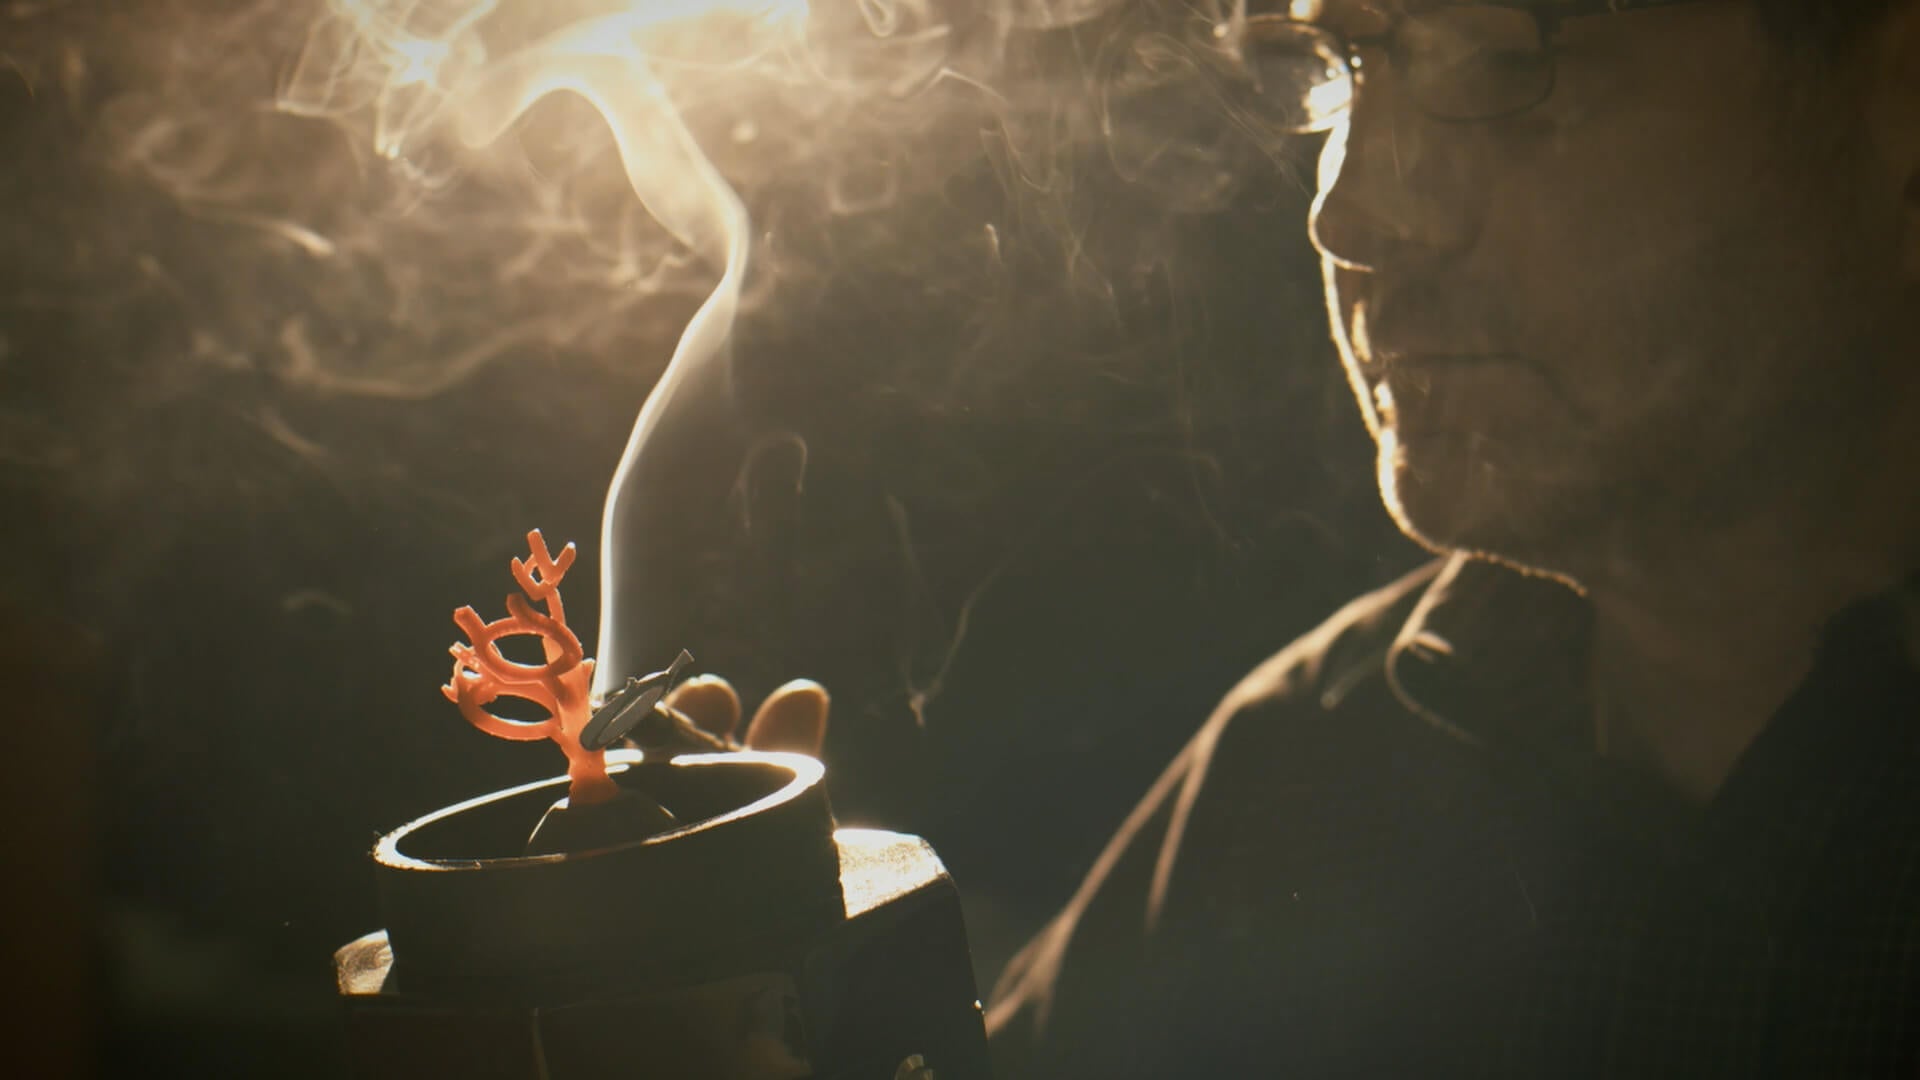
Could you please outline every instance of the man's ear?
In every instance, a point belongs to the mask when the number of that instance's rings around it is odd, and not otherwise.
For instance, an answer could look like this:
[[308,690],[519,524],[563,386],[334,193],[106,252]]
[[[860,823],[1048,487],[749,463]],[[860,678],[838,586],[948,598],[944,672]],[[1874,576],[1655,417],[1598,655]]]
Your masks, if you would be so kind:
[[1884,21],[1866,48],[1864,58],[1871,67],[1874,88],[1868,118],[1881,159],[1893,170],[1891,178],[1900,197],[1902,260],[1910,280],[1920,284],[1920,0],[1894,0]]

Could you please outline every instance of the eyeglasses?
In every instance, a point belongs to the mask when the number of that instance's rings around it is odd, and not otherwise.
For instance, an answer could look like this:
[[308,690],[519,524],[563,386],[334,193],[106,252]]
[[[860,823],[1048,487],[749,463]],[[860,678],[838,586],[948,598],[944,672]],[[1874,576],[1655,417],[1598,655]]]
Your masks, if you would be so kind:
[[1675,5],[1687,0],[1517,0],[1507,3],[1454,4],[1400,15],[1382,33],[1347,39],[1324,27],[1278,15],[1247,17],[1237,41],[1237,59],[1270,123],[1281,131],[1301,134],[1328,130],[1351,106],[1356,88],[1363,83],[1361,48],[1383,49],[1411,100],[1428,115],[1446,122],[1475,122],[1495,120],[1527,111],[1547,100],[1556,88],[1556,66],[1553,41],[1563,19]]

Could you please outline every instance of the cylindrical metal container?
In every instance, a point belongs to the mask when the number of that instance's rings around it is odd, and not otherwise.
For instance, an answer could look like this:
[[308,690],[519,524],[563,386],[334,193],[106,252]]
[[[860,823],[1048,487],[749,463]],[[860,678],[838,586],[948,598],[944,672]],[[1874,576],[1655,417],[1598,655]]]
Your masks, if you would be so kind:
[[567,786],[564,777],[495,792],[427,815],[381,838],[374,852],[384,930],[360,938],[335,954],[356,1075],[371,1080],[431,1076],[541,1080],[607,1080],[631,1077],[831,1078],[889,1080],[897,1075],[958,1080],[987,1076],[985,1041],[956,891],[926,843],[906,834],[835,828],[818,761],[806,756],[755,752],[687,755],[660,762],[626,750],[607,755],[616,781],[664,805],[681,824],[661,834],[556,854],[524,855],[528,834]]

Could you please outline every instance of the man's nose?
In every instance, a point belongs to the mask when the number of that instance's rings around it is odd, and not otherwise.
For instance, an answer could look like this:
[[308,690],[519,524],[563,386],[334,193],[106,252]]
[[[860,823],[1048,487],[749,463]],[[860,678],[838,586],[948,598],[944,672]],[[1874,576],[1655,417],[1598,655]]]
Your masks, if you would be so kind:
[[1470,141],[1478,133],[1470,127],[1434,121],[1405,99],[1382,57],[1377,65],[1380,74],[1356,89],[1355,101],[1345,120],[1330,133],[1320,158],[1319,190],[1309,221],[1311,240],[1323,255],[1346,269],[1369,270],[1412,262],[1433,261],[1467,248],[1477,232],[1484,189],[1470,175]]

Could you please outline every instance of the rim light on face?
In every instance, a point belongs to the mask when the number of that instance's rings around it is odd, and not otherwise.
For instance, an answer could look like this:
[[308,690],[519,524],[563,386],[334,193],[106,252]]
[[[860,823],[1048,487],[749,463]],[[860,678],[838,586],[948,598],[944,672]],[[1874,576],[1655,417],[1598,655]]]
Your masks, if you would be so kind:
[[1557,81],[1553,39],[1566,18],[1616,14],[1693,2],[1689,0],[1570,0],[1560,3],[1526,2],[1454,4],[1396,16],[1383,32],[1350,38],[1314,21],[1325,5],[1315,0],[1293,0],[1286,13],[1248,17],[1239,33],[1220,33],[1276,128],[1298,134],[1326,132],[1352,107],[1357,88],[1364,80],[1361,50],[1379,50],[1399,74],[1401,86],[1418,108],[1438,121],[1466,123],[1491,121],[1531,110],[1552,96]]

